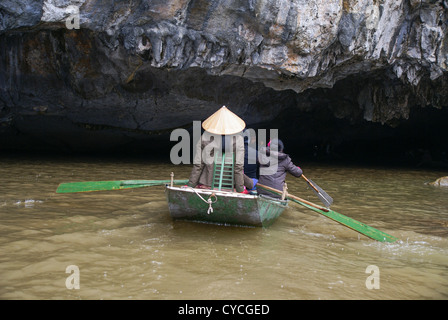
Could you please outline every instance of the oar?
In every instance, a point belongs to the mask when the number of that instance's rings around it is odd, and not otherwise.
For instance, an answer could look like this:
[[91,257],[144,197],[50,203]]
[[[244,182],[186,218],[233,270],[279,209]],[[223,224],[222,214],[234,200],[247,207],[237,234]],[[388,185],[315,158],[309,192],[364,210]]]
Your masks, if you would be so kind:
[[[287,193],[287,198],[305,207],[323,215],[370,238],[382,242],[394,242],[398,240],[397,238],[365,224],[329,209],[317,205],[313,203],[293,195]],[[270,191],[276,194],[281,195],[282,191],[257,183],[257,187]]]
[[[98,181],[78,182],[62,183],[57,187],[56,193],[66,193],[89,192],[96,191],[119,190],[133,188],[137,188],[153,186],[169,184],[172,180],[120,180],[118,181]],[[173,180],[173,184],[179,185],[186,184],[189,180]]]
[[333,198],[330,196],[322,189],[310,179],[306,178],[302,173],[302,178],[306,181],[311,188],[316,194],[323,204],[328,208],[332,205],[333,201]]

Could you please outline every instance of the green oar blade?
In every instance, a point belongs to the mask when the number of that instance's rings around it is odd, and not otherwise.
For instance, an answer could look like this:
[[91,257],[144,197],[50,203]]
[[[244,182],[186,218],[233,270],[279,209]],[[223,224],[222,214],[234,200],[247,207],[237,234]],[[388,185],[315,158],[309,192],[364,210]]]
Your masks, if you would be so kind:
[[[80,182],[62,183],[57,187],[56,193],[70,193],[87,192],[98,191],[119,190],[133,188],[149,187],[150,186],[162,185],[170,183],[170,180],[120,180],[116,181],[96,181]],[[174,184],[186,184],[189,180],[174,180]]]
[[384,232],[367,225],[354,219],[348,217],[332,210],[327,211],[321,210],[317,208],[292,198],[289,198],[293,201],[305,207],[321,214],[331,219],[364,235],[375,240],[382,242],[387,242],[392,243],[399,239]]
[[[286,194],[287,199],[291,200],[305,207],[323,215],[368,237],[381,242],[394,242],[398,240],[397,238],[374,228],[367,225],[349,217],[343,215],[327,208],[323,208],[318,206],[313,203],[290,194]],[[281,196],[282,192],[273,188],[258,183],[257,187],[267,190]]]
[[121,181],[89,181],[87,182],[80,182],[62,183],[57,187],[56,193],[66,193],[87,192],[93,191],[114,190],[121,189]]

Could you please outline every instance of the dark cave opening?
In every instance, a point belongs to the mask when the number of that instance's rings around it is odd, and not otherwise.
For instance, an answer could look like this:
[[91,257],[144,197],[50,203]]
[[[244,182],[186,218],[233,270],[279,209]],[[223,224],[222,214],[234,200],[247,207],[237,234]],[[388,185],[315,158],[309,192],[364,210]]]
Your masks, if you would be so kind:
[[324,123],[318,120],[313,121],[312,117],[301,114],[302,121],[296,121],[296,126],[286,127],[280,133],[289,144],[288,152],[309,161],[337,163],[352,163],[368,165],[401,166],[408,166],[418,168],[437,168],[441,169],[448,168],[448,133],[446,127],[448,119],[448,110],[431,108],[416,108],[411,111],[409,119],[394,127],[383,124],[364,121],[354,124],[345,119],[333,119]]
[[[299,161],[336,164],[372,165],[443,169],[448,168],[448,135],[446,131],[446,124],[448,120],[448,109],[418,108],[412,110],[409,119],[395,127],[366,121],[354,124],[346,119],[329,118],[323,119],[315,118],[315,114],[303,113],[291,115],[292,110],[285,110],[278,118],[271,122],[251,126],[254,130],[278,128],[279,138],[285,142],[285,151]],[[0,151],[2,155],[14,154],[31,155],[88,156],[112,158],[117,157],[140,157],[150,160],[170,161],[170,151],[179,141],[170,141],[170,133],[165,133],[153,136],[136,133],[128,133],[124,136],[122,130],[109,128],[80,128],[76,131],[58,118],[51,121],[44,117],[45,121],[39,124],[33,119],[34,126],[44,130],[37,134],[12,132],[0,134],[1,146]],[[58,136],[57,143],[47,138]],[[285,125],[285,115],[288,120]],[[60,143],[66,141],[66,145]]]

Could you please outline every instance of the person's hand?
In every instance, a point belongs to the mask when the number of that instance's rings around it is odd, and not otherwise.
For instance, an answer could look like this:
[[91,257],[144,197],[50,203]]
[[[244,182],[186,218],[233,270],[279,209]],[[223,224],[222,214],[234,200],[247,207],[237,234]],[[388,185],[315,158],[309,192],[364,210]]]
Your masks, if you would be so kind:
[[251,188],[250,191],[252,191],[256,190],[256,184],[258,183],[258,179],[254,178],[252,178],[253,184],[252,190]]

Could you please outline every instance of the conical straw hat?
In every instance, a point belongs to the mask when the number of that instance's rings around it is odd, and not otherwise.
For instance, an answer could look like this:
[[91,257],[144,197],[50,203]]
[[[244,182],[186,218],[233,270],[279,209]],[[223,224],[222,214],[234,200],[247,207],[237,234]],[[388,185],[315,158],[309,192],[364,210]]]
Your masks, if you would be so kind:
[[203,129],[209,132],[214,134],[225,135],[229,135],[234,134],[240,132],[244,129],[246,125],[244,121],[239,117],[224,106],[204,121],[202,125]]

